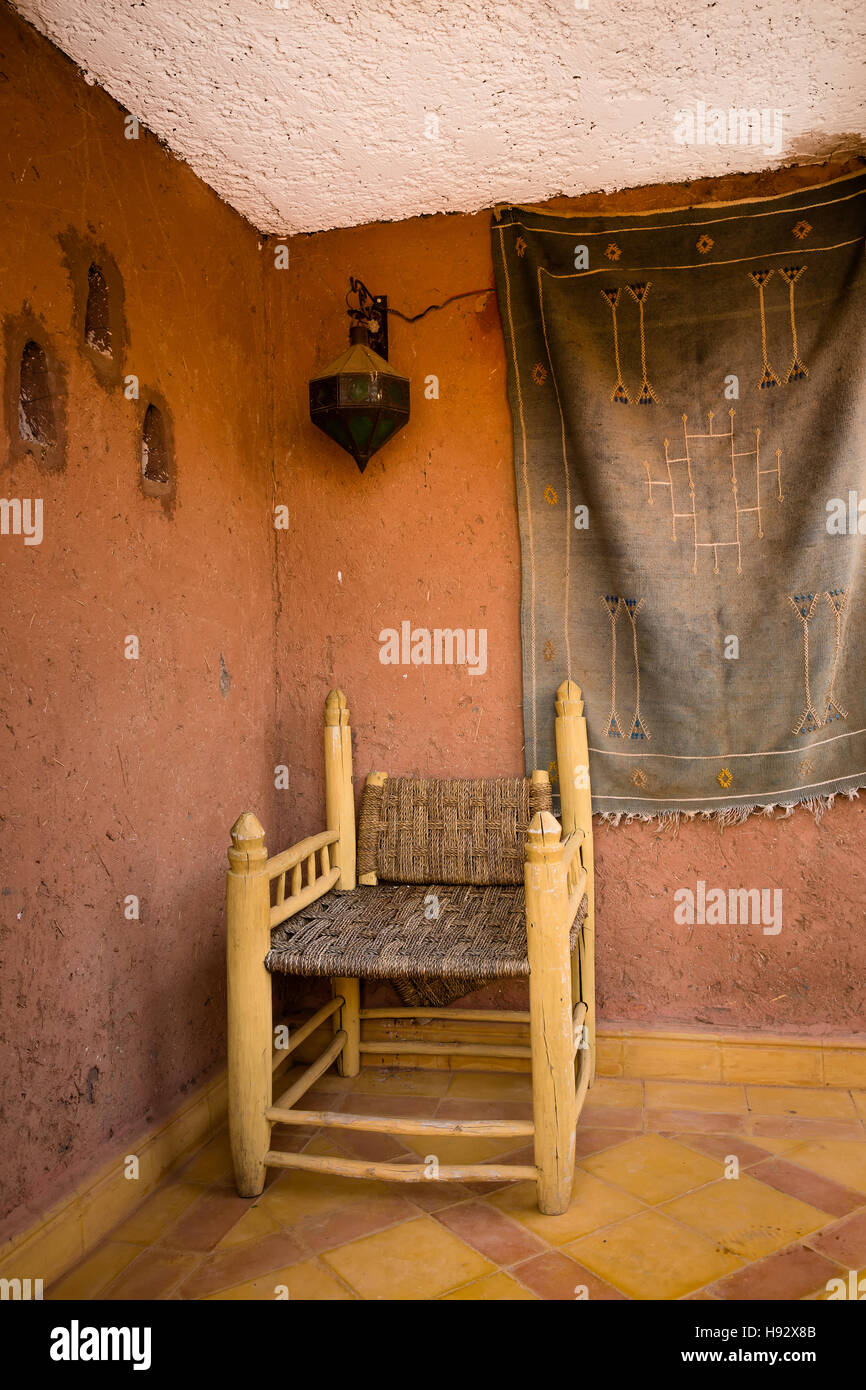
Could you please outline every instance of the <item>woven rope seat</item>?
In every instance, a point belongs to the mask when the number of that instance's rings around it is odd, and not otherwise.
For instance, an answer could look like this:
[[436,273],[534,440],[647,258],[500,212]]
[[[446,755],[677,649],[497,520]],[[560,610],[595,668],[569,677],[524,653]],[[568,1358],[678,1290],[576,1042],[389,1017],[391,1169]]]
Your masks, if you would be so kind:
[[[526,977],[529,973],[523,880],[526,830],[535,812],[552,810],[550,784],[534,784],[527,779],[434,779],[395,777],[364,788],[358,828],[358,875],[376,878],[376,883],[326,895],[273,930],[266,968],[298,976],[346,976],[393,981],[406,1004],[444,1005],[495,979]],[[576,941],[586,909],[582,904],[572,926],[572,947]]]
[[[528,977],[524,888],[515,886],[382,884],[327,895],[274,930],[266,963],[268,970],[304,976],[356,976],[360,978],[396,980],[435,979],[454,980]],[[570,930],[573,949],[587,909],[585,896]]]

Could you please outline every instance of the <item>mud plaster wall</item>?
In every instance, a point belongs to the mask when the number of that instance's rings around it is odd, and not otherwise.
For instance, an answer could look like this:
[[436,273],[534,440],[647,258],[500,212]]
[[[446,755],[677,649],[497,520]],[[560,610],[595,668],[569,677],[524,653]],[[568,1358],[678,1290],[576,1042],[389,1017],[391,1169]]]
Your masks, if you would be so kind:
[[[278,498],[291,507],[292,527],[279,541],[278,701],[283,757],[292,769],[293,787],[281,800],[280,842],[322,825],[321,706],[330,684],[344,686],[351,706],[358,790],[368,770],[381,767],[393,773],[467,776],[519,774],[523,770],[519,612],[520,569],[510,417],[506,402],[503,339],[494,295],[462,299],[412,325],[391,318],[391,361],[412,380],[412,418],[403,432],[360,473],[351,458],[307,425],[307,379],[344,347],[344,294],[351,274],[410,316],[463,291],[493,285],[488,214],[432,217],[293,239],[289,269],[267,271],[276,357],[276,478]],[[804,809],[781,821],[759,817],[721,834],[712,823],[686,823],[676,835],[641,824],[596,827],[599,1003],[603,1021],[816,1035],[863,1032],[866,802],[838,801],[819,827]],[[616,213],[775,193],[838,176],[848,165],[649,188],[552,204]],[[378,634],[406,619],[418,627],[487,628],[489,654],[487,675],[470,676],[465,667],[400,667],[380,664]],[[759,926],[677,926],[673,919],[675,890],[701,880],[709,887],[782,888],[783,929],[766,937]],[[483,992],[483,1002],[522,1004],[522,986],[500,984]],[[439,400],[424,399],[427,374],[439,376]]]
[[[36,547],[11,534],[0,537],[0,733],[2,872],[0,899],[0,1086],[2,1090],[2,1236],[20,1227],[108,1160],[221,1066],[225,1050],[223,870],[230,823],[248,801],[269,821],[268,789],[273,787],[273,609],[266,410],[261,262],[256,233],[143,130],[139,141],[124,140],[123,112],[44,41],[0,8],[0,125],[4,132],[0,203],[0,309],[12,340],[22,319],[63,366],[66,418],[65,453],[50,473],[16,446],[17,422],[4,395],[0,428],[4,497],[44,499],[44,540]],[[72,288],[88,275],[85,242],[112,253],[124,282],[124,372],[139,376],[142,399],[130,402],[83,343],[83,324]],[[170,414],[177,478],[171,505],[143,494],[140,484],[140,432],[145,402],[153,398]],[[140,897],[140,921],[123,917],[127,894]],[[124,659],[124,638],[138,635],[140,659]]]

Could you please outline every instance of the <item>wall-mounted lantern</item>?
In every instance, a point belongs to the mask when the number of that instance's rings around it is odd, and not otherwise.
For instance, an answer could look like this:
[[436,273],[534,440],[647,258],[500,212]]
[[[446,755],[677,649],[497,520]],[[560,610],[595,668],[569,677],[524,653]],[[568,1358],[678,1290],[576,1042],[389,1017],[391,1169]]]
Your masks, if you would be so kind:
[[[386,296],[372,296],[360,280],[352,277],[347,301],[350,347],[309,383],[310,416],[313,423],[353,456],[362,473],[370,458],[408,422],[410,411],[410,381],[392,371],[388,361],[388,313]],[[357,305],[349,304],[349,295],[357,295]]]

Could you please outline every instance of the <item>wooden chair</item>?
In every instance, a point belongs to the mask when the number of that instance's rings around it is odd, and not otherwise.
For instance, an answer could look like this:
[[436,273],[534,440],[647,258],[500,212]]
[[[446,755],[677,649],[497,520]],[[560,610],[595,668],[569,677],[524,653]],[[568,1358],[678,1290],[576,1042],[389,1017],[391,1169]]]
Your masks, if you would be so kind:
[[[552,815],[548,772],[534,771],[531,778],[434,781],[370,774],[364,791],[356,845],[349,711],[344,693],[332,690],[325,704],[326,829],[269,858],[256,815],[244,812],[233,826],[227,878],[228,1067],[230,1137],[237,1189],[243,1197],[261,1194],[268,1166],[405,1182],[429,1181],[435,1165],[387,1163],[275,1150],[270,1144],[273,1124],[425,1136],[434,1154],[436,1137],[456,1134],[534,1141],[534,1164],[439,1164],[434,1177],[446,1181],[536,1180],[539,1210],[557,1215],[569,1205],[574,1169],[576,1122],[594,1073],[595,1046],[593,857],[586,729],[580,689],[568,680],[556,692],[556,737],[563,829]],[[363,1053],[525,1057],[531,1060],[533,1120],[435,1120],[298,1109],[296,1103],[334,1061],[344,1076],[357,1076]],[[529,1047],[460,1042],[364,1041],[363,1020],[440,1018],[529,1025]],[[330,977],[333,997],[289,1035],[288,1046],[274,1049],[270,971]],[[441,987],[455,999],[483,979],[529,977],[529,1012],[431,1007],[413,1001]],[[274,1077],[298,1046],[329,1017],[336,1028],[328,1046],[275,1101]],[[360,978],[396,980],[413,1002],[397,1008],[361,1008]]]

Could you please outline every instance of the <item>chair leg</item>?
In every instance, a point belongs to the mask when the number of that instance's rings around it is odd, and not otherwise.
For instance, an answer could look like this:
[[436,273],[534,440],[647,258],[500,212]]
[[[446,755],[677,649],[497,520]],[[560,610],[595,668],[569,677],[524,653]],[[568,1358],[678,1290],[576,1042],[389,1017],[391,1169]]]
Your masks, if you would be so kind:
[[332,985],[334,993],[343,996],[345,1003],[335,1017],[335,1029],[343,1029],[348,1036],[337,1061],[338,1073],[346,1077],[356,1077],[360,1071],[360,982],[357,978],[343,977],[333,978]]
[[562,829],[566,836],[576,831],[584,833],[580,856],[587,875],[588,911],[581,938],[579,957],[576,951],[572,967],[574,1001],[582,1000],[586,1003],[585,1038],[590,1051],[590,1086],[594,1077],[596,1017],[595,998],[594,883],[592,808],[586,723],[583,712],[584,706],[579,686],[569,678],[557,689],[555,731],[561,800]]
[[569,1012],[567,995],[548,987],[546,1000],[538,993],[530,1005],[531,1023],[533,1113],[535,1127],[535,1155],[539,1210],[546,1214],[559,1214],[567,1210],[571,1199],[575,1161],[575,1077],[571,1029],[563,1028],[563,1020]]
[[256,1028],[250,1016],[248,1035],[245,1042],[229,1040],[228,1058],[229,1132],[236,1188],[241,1197],[257,1197],[263,1192],[266,1174],[265,1156],[270,1146],[270,1124],[264,1113],[271,1103],[270,1027],[267,1034],[267,1042],[255,1036],[262,1030]]
[[585,1023],[585,1037],[589,1052],[590,1073],[589,1086],[593,1085],[596,1072],[596,1010],[595,987],[595,951],[594,914],[591,906],[583,930],[583,949],[581,959],[582,989],[582,997],[587,1006],[587,1013]]
[[568,1208],[571,1198],[575,1160],[575,1132],[576,1122],[571,963],[568,944],[567,894],[559,827],[553,817],[546,813],[533,819],[527,839],[526,891],[527,941],[530,969],[530,1032],[538,1207],[544,1214],[560,1214]]
[[231,867],[227,877],[227,1003],[228,1025],[228,1109],[230,1141],[237,1191],[242,1197],[260,1196],[266,1177],[265,1156],[270,1148],[270,1123],[265,1116],[272,1099],[272,981],[263,963],[269,942],[269,879],[262,867],[267,857],[263,832],[256,818],[248,813],[237,821],[232,831],[233,847],[228,851]]

